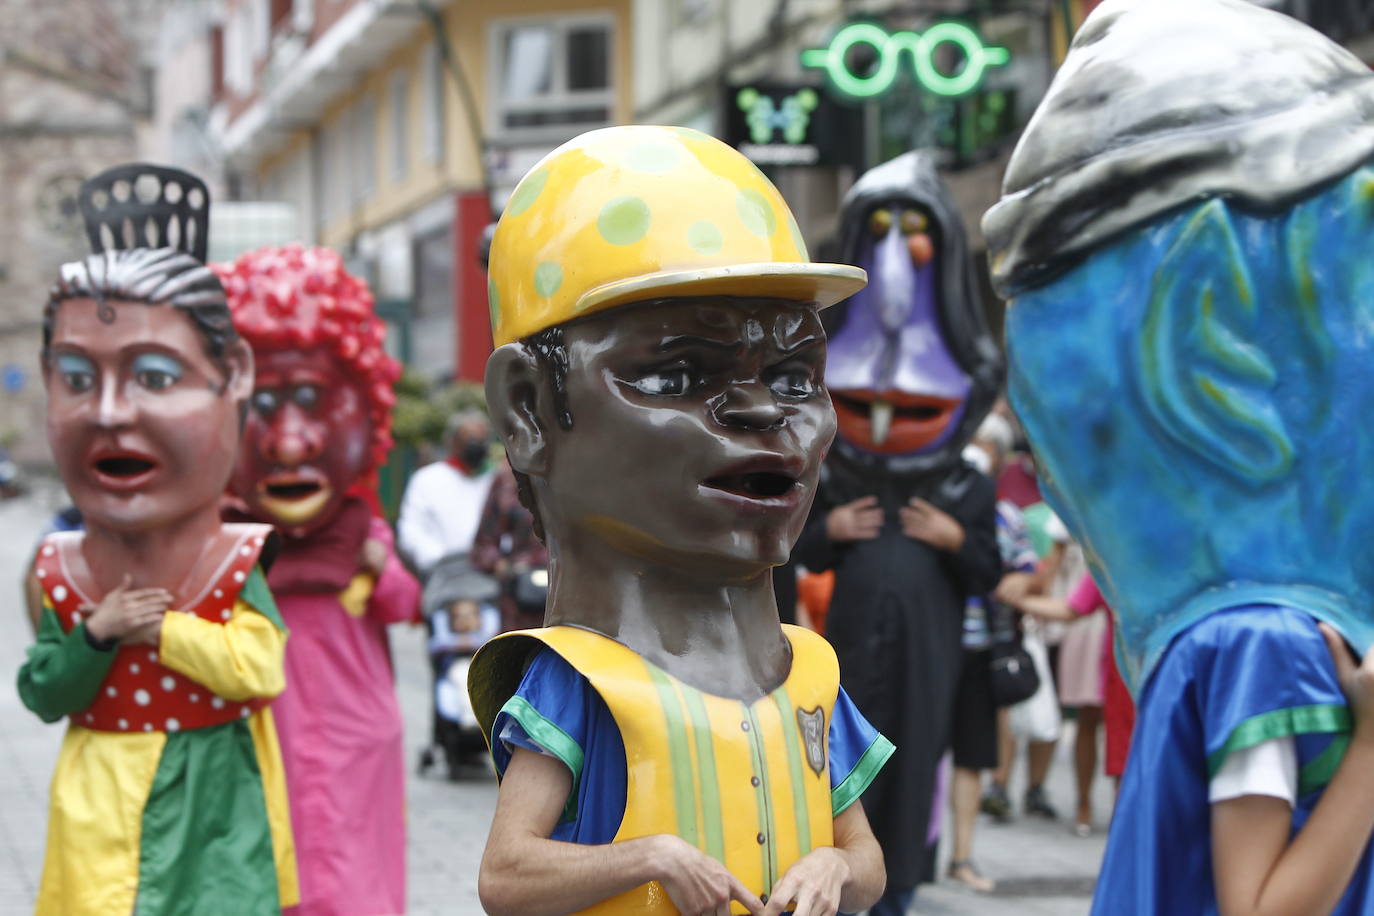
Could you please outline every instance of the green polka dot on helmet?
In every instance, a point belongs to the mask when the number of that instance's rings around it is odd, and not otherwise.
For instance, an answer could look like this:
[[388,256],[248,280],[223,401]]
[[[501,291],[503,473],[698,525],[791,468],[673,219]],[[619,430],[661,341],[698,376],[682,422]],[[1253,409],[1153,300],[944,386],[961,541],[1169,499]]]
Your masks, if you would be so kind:
[[597,218],[597,229],[604,240],[614,245],[629,245],[639,241],[647,234],[650,224],[650,209],[643,199],[635,196],[621,196],[613,199],[603,206]]
[[487,286],[488,302],[490,323],[492,328],[495,329],[499,323],[500,313],[500,299],[496,282],[494,277],[489,276]]
[[623,160],[626,167],[638,172],[649,173],[664,173],[672,171],[684,163],[686,155],[679,145],[661,141],[645,141],[632,146],[626,153]]
[[537,266],[534,276],[534,284],[536,293],[543,298],[551,297],[557,292],[562,283],[563,277],[563,271],[560,265],[553,261],[544,261]]
[[687,240],[692,249],[698,253],[708,255],[717,254],[723,247],[723,237],[719,228],[711,221],[703,220],[695,223],[688,229]]
[[505,214],[514,217],[520,215],[530,208],[541,194],[549,178],[549,169],[540,169],[524,178],[516,188],[506,206]]
[[750,189],[741,189],[736,198],[736,208],[741,221],[751,233],[766,238],[771,236],[776,228],[776,219],[771,203],[760,192]]

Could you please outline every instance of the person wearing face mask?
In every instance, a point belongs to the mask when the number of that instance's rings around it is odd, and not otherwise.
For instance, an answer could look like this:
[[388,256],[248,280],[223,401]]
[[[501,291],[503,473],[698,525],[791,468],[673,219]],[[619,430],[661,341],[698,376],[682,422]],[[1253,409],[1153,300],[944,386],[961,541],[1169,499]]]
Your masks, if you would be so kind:
[[424,580],[443,557],[470,552],[494,476],[490,460],[489,426],[485,414],[475,408],[456,413],[450,420],[446,432],[448,455],[445,459],[422,467],[412,475],[405,489],[397,527],[400,550]]

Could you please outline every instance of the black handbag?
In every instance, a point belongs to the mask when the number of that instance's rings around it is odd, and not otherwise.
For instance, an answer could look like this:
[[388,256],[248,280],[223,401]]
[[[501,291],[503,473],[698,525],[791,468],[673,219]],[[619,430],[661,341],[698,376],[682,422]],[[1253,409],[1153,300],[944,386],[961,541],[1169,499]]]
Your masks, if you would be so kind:
[[1020,629],[1019,625],[1006,628],[995,628],[993,641],[989,650],[991,654],[990,672],[992,696],[996,705],[1002,707],[1014,705],[1030,698],[1040,687],[1040,678],[1033,660],[1023,644]]

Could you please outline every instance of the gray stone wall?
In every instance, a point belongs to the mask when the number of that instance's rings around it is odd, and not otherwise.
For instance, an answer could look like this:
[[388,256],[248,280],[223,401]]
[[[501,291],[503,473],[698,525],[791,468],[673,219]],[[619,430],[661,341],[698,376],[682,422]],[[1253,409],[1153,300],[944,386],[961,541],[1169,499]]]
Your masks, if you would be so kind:
[[111,165],[137,158],[136,125],[147,114],[146,38],[152,6],[148,0],[91,3],[86,0],[0,0],[0,444],[11,447],[16,460],[35,465],[50,460],[43,425],[43,394],[39,358],[41,310],[59,265],[88,251],[75,202],[76,191],[82,179]]

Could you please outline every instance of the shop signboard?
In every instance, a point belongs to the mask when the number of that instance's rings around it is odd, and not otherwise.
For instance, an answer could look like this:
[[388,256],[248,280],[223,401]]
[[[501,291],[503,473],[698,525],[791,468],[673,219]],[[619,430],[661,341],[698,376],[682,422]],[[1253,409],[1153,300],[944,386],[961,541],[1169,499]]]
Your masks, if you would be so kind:
[[958,20],[931,23],[923,31],[893,30],[874,22],[851,22],[839,30],[826,47],[801,51],[801,66],[822,71],[838,93],[855,100],[865,100],[883,95],[892,89],[903,69],[925,91],[942,97],[961,97],[975,91],[982,85],[989,70],[1007,65],[1012,60],[1008,48],[987,44],[974,28]]
[[811,85],[762,81],[726,86],[724,102],[725,140],[759,166],[826,166],[861,165],[862,112],[858,109],[841,105]]

